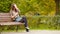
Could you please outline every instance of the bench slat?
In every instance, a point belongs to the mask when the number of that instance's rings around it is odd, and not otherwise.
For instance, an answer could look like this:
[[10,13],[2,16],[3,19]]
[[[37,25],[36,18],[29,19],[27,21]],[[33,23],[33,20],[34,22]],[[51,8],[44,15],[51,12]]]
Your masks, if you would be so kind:
[[0,22],[5,22],[5,21],[9,22],[12,21],[11,18],[0,18]]
[[0,18],[10,18],[12,16],[0,16]]
[[25,23],[17,22],[0,22],[0,25],[18,25],[23,24]]
[[11,22],[12,21],[10,17],[11,17],[10,14],[11,13],[0,13],[0,22]]
[[8,15],[9,17],[10,13],[0,13],[1,17],[2,16]]

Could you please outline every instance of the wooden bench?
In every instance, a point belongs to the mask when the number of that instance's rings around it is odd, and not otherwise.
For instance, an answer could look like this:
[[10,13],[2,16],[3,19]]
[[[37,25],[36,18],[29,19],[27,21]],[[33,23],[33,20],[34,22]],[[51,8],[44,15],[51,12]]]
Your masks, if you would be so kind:
[[[10,13],[0,13],[0,26],[7,25],[20,25],[25,23],[17,22],[13,22],[11,18]],[[17,26],[17,28],[18,28],[18,27]],[[17,32],[17,29],[16,30]]]

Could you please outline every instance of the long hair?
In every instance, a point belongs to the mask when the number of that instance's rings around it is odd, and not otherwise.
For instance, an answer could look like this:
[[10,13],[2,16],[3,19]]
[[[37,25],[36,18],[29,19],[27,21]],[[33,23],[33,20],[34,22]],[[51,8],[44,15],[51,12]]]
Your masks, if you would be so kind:
[[15,10],[15,12],[18,12],[19,11],[16,5],[16,4],[13,3],[11,6],[11,10]]

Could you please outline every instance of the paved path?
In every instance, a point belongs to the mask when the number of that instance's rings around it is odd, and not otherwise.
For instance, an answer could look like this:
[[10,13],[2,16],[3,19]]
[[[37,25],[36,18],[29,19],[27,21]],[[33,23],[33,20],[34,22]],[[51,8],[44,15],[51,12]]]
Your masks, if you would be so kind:
[[3,32],[0,34],[60,34],[60,31],[54,30],[56,31],[46,30],[32,30],[29,32]]

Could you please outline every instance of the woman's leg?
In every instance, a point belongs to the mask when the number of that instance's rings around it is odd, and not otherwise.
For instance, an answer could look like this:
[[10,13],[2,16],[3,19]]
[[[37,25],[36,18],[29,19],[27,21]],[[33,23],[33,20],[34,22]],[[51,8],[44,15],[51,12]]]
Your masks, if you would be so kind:
[[27,33],[29,30],[28,26],[26,17],[22,17],[22,22],[25,23],[25,25],[24,23]]

